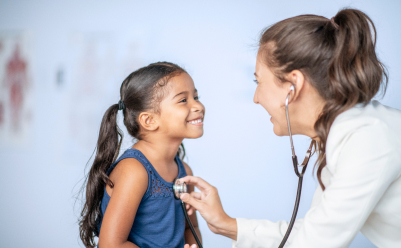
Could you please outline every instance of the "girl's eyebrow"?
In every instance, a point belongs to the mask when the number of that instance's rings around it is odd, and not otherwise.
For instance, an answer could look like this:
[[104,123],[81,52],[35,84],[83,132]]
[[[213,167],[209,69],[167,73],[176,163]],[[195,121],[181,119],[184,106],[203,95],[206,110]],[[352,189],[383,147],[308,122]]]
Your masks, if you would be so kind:
[[181,92],[176,95],[171,99],[173,99],[182,94],[188,93],[188,91],[185,91]]
[[[185,91],[181,92],[175,95],[172,99],[176,98],[177,96],[188,93],[188,91]],[[197,93],[197,89],[195,89],[194,92]]]

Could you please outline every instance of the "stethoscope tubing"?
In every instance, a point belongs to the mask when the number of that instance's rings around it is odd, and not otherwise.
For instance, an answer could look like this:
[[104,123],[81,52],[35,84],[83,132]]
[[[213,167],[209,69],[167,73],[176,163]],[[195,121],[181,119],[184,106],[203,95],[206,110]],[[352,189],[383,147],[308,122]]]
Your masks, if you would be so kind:
[[185,203],[182,201],[181,200],[181,205],[187,222],[194,237],[197,243],[198,247],[199,248],[203,248],[203,247],[196,233],[192,223],[190,220],[188,215],[186,209]]
[[[279,248],[285,247],[284,246],[290,234],[296,219],[297,213],[298,212],[301,195],[303,179],[303,176],[300,176],[298,180],[298,185],[296,198],[293,213],[289,225],[285,234],[279,246]],[[305,165],[303,170],[307,169]]]
[[203,248],[202,244],[198,237],[196,232],[190,219],[187,212],[185,203],[181,200],[180,199],[181,192],[182,193],[187,193],[187,188],[185,182],[181,184],[178,178],[175,178],[173,182],[173,189],[172,187],[174,198],[177,200],[180,200],[181,204],[182,209],[187,223],[197,243],[198,247],[199,248]]
[[[303,179],[303,176],[306,170],[311,154],[311,150],[313,146],[313,141],[312,141],[308,150],[305,156],[305,158],[302,164],[298,166],[298,162],[293,143],[289,117],[288,110],[289,99],[291,91],[295,91],[295,87],[296,86],[292,85],[288,94],[285,101],[285,108],[288,128],[291,147],[292,157],[292,161],[295,173],[298,178],[298,182],[297,193],[293,213],[289,225],[285,234],[278,248],[283,248],[285,244],[288,239],[296,219],[297,214],[299,206],[301,195]],[[300,173],[298,167],[303,167]]]

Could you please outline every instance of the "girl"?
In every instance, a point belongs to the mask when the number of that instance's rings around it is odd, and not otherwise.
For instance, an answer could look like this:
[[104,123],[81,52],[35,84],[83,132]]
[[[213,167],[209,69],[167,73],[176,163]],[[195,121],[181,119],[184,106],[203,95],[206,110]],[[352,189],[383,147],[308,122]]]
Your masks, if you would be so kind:
[[[180,67],[172,63],[160,62],[143,67],[132,73],[123,81],[120,90],[121,101],[109,107],[102,120],[97,145],[96,156],[88,176],[86,188],[86,200],[81,214],[80,227],[80,237],[86,247],[95,247],[94,237],[99,236],[99,248],[119,247],[123,248],[146,247],[184,247],[185,243],[195,244],[195,240],[189,228],[185,227],[185,221],[179,200],[175,200],[172,190],[172,183],[175,178],[193,174],[190,167],[181,160],[185,154],[182,142],[184,138],[200,138],[203,134],[203,123],[205,108],[199,100],[192,78]],[[132,148],[127,150],[120,158],[116,160],[122,139],[122,133],[116,124],[117,113],[121,109],[123,113],[125,125],[130,135],[138,140]],[[196,215],[191,215],[191,220],[199,237],[200,233],[197,223]],[[192,186],[188,191],[194,191]]]

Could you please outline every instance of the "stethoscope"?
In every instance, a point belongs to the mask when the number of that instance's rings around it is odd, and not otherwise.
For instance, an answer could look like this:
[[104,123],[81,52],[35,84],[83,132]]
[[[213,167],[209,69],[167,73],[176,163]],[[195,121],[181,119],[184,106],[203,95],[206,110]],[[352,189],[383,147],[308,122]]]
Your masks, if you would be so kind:
[[[306,153],[305,158],[302,164],[298,165],[298,162],[294,147],[293,142],[290,124],[288,111],[288,107],[289,99],[291,92],[295,90],[295,86],[292,85],[288,94],[286,98],[285,105],[286,116],[289,133],[290,140],[292,153],[292,160],[295,173],[298,178],[298,185],[296,199],[292,216],[289,225],[285,234],[278,248],[283,248],[289,236],[294,225],[298,210],[301,194],[302,188],[303,176],[305,172],[310,158],[312,153],[311,152],[313,145],[313,140],[311,143],[309,148]],[[178,178],[173,181],[173,190],[175,199],[180,199],[180,195],[187,192],[187,187],[185,183],[181,183]],[[203,248],[201,243],[188,216],[185,205],[185,203],[181,200],[181,205],[187,222],[194,236],[199,248]],[[298,169],[298,167],[301,167],[301,173]]]
[[[173,182],[173,191],[175,199],[180,200],[180,198],[181,194],[186,193],[188,192],[186,183],[185,182],[181,183],[179,179],[177,177]],[[203,247],[199,239],[191,222],[188,215],[186,209],[185,204],[182,200],[181,202],[181,206],[184,213],[185,218],[195,239],[199,248],[203,248]]]
[[[313,145],[313,139],[312,141],[309,148],[306,153],[305,158],[301,165],[298,165],[298,162],[293,143],[291,130],[290,125],[288,110],[288,105],[289,99],[291,92],[295,90],[295,86],[293,84],[290,88],[290,91],[286,97],[285,106],[287,123],[288,127],[291,146],[292,154],[292,160],[295,173],[298,177],[299,178],[296,199],[292,216],[289,225],[285,234],[279,246],[279,248],[285,247],[284,246],[289,236],[295,221],[297,214],[298,211],[301,194],[303,178],[303,176],[305,172],[310,158],[312,153],[311,152]],[[299,172],[298,167],[302,168],[301,172]]]

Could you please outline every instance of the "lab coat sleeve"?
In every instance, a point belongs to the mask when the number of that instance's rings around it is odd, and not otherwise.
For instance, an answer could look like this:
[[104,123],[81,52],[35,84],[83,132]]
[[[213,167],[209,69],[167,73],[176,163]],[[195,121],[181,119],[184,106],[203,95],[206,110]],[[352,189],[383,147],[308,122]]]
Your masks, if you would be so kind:
[[[328,143],[327,150],[327,168],[332,175],[324,193],[319,188],[316,193],[320,195],[318,202],[309,209],[304,218],[296,221],[285,247],[289,248],[298,247],[304,248],[322,247],[329,248],[348,247],[367,219],[381,197],[392,182],[401,175],[401,156],[394,146],[395,142],[391,141],[392,137],[384,123],[377,121],[371,124],[366,125],[347,133],[342,132],[339,124],[333,132],[335,142]],[[232,242],[232,248],[278,247],[288,227],[288,223],[283,221],[273,222],[266,220],[254,220],[237,218],[237,224],[238,232],[236,241]]]
[[[286,232],[288,225],[286,221],[273,222],[268,220],[261,220],[251,219],[237,218],[237,241],[232,240],[232,248],[240,248],[245,247],[249,248],[264,247],[273,247],[277,248]],[[291,233],[293,233],[297,228],[302,223],[303,219],[297,219],[294,225],[293,229]]]

